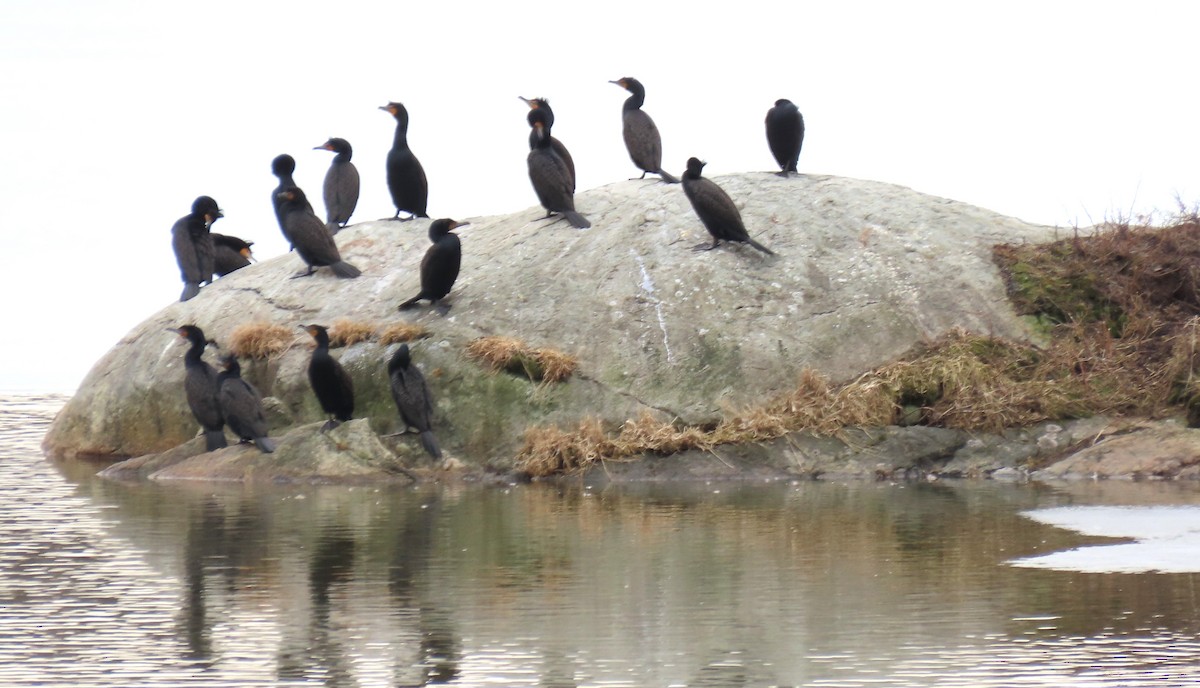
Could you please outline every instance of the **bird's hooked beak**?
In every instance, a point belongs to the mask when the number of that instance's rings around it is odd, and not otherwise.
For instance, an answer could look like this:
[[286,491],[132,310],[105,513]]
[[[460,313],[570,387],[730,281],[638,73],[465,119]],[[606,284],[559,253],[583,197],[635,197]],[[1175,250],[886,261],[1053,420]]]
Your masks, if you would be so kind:
[[333,151],[332,147],[327,143],[314,147],[313,150],[326,150]]
[[379,109],[385,111],[394,116],[396,113],[396,109],[391,105],[387,105],[383,106],[379,106]]
[[468,226],[471,224],[468,222],[464,222],[452,221],[450,229],[452,230],[461,227]]
[[530,99],[520,96],[518,96],[519,99],[527,104],[531,108],[536,109],[537,106],[534,100]]
[[622,88],[626,88],[626,84],[623,78],[619,80],[610,80],[609,83],[615,84],[622,87]]
[[247,248],[243,248],[238,253],[248,260],[254,262],[256,262],[252,254],[251,249]]

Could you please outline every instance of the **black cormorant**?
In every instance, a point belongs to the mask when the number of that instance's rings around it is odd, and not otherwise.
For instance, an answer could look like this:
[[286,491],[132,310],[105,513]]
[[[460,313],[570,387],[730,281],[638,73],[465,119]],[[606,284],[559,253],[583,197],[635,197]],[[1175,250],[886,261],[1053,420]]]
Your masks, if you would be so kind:
[[310,384],[323,410],[330,418],[322,428],[322,433],[352,418],[354,407],[353,385],[351,379],[339,362],[329,354],[329,337],[326,327],[315,325],[300,325],[316,340],[316,346],[311,357],[308,370]]
[[293,276],[300,277],[311,275],[317,267],[329,266],[336,276],[344,278],[355,278],[362,272],[356,267],[342,259],[333,238],[326,227],[312,211],[302,190],[294,187],[280,193],[280,198],[283,202],[281,208],[285,233],[290,237],[296,252],[309,266],[307,272]]
[[547,211],[547,217],[556,212],[562,214],[573,227],[586,229],[592,225],[585,217],[575,211],[573,198],[572,179],[565,163],[551,147],[551,129],[548,123],[548,117],[544,109],[530,109],[528,117],[533,130],[531,136],[532,149],[527,156],[528,171],[533,187],[540,202]]
[[399,102],[390,102],[379,108],[392,114],[396,120],[396,127],[393,145],[387,156],[386,165],[386,178],[388,187],[397,211],[395,219],[400,219],[400,212],[408,212],[414,217],[427,217],[428,183],[422,166],[408,146],[407,133],[409,118],[406,108]]
[[790,172],[797,172],[797,164],[804,137],[804,125],[803,118],[796,105],[786,99],[779,99],[768,112],[765,121],[767,140],[772,154],[781,168],[779,176],[787,177]]
[[184,287],[179,301],[187,301],[198,294],[202,283],[211,283],[214,271],[214,247],[210,232],[210,225],[223,215],[216,201],[209,196],[202,196],[195,199],[192,205],[191,213],[179,219],[172,227],[172,242]]
[[214,273],[218,276],[223,276],[244,267],[248,266],[253,260],[251,248],[254,242],[248,242],[236,237],[215,233],[210,233],[211,238],[214,248]]
[[253,442],[263,453],[272,453],[275,449],[275,443],[269,438],[268,428],[262,405],[262,398],[256,388],[240,376],[240,367],[236,355],[229,354],[221,358],[223,370],[217,376],[220,406],[225,422],[242,443]]
[[712,245],[702,244],[694,248],[698,250],[710,250],[717,247],[722,240],[734,242],[744,242],[772,256],[774,252],[750,238],[745,228],[738,209],[727,193],[712,181],[701,176],[702,168],[707,164],[694,157],[688,160],[687,169],[683,177],[683,188],[696,213],[714,239]]
[[399,346],[389,361],[387,366],[393,398],[403,422],[420,433],[421,444],[430,456],[436,459],[441,457],[441,451],[432,430],[433,400],[427,382],[419,369],[411,363],[409,348],[405,342]]
[[420,278],[421,288],[418,294],[400,305],[399,309],[409,309],[422,299],[430,300],[432,305],[436,305],[438,301],[447,295],[455,282],[459,273],[461,264],[461,244],[457,235],[453,234],[452,230],[467,224],[446,218],[433,220],[429,228],[429,238],[432,243],[422,259],[420,267]]
[[[282,208],[283,201],[279,195],[285,190],[298,187],[292,179],[296,164],[294,158],[287,154],[282,154],[275,157],[272,161],[272,174],[279,178],[279,183],[272,193],[272,204],[282,233],[289,244],[289,249],[293,248],[293,243],[284,224],[284,220]],[[305,205],[311,213],[312,207],[305,198]]]
[[632,160],[638,168],[643,170],[642,180],[648,172],[658,174],[665,183],[676,183],[680,181],[661,169],[662,150],[661,139],[658,129],[650,116],[641,109],[645,99],[645,89],[639,81],[629,77],[609,82],[616,84],[629,91],[631,95],[624,103],[622,112],[623,122],[623,134],[627,149]]
[[202,359],[205,348],[209,342],[200,328],[193,325],[185,325],[171,330],[191,344],[185,356],[185,390],[187,401],[193,415],[204,431],[206,451],[212,451],[228,446],[223,430],[224,421],[218,396],[217,373],[214,368]]
[[[523,101],[528,104],[531,110],[530,115],[527,119],[531,128],[529,143],[531,150],[536,147],[537,134],[533,127],[532,110],[543,109],[547,116],[547,125],[552,128],[555,122],[554,114],[547,99],[538,98],[528,99],[523,97],[518,97]],[[566,147],[557,137],[550,136],[550,144],[554,151],[563,161],[566,165],[568,170],[571,184],[571,191],[574,192],[576,188],[576,175],[573,159]]]
[[328,150],[336,153],[324,180],[323,195],[326,208],[327,224],[330,232],[334,234],[348,223],[358,201],[360,189],[360,175],[351,160],[353,151],[351,145],[343,138],[331,138],[313,150]]

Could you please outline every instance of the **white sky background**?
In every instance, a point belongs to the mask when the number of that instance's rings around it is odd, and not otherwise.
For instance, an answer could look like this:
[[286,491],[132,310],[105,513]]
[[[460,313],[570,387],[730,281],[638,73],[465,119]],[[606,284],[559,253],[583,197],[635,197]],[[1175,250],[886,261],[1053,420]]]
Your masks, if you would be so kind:
[[775,168],[762,131],[765,112],[781,96],[797,102],[808,125],[800,171],[887,181],[1037,222],[1065,226],[1176,208],[1175,198],[1200,203],[1196,28],[1200,23],[1200,3],[1015,2],[981,3],[626,2],[572,3],[342,2],[334,3],[5,0],[0,5],[0,288],[6,332],[0,339],[0,390],[70,391],[96,360],[142,319],[178,298],[181,286],[168,231],[199,194],[213,195],[227,214],[213,229],[254,241],[260,260],[286,251],[267,198],[276,183],[268,164],[284,151],[298,159],[297,179],[321,214],[320,187],[332,153],[310,150],[331,135],[349,139],[365,186],[354,221],[393,215],[382,169],[395,121],[377,107],[393,99],[405,103],[412,117],[408,138],[430,179],[430,215],[460,219],[519,211],[538,204],[525,171],[528,129],[520,96],[549,98],[556,113],[555,135],[571,148],[581,191],[636,176],[620,137],[620,107],[627,93],[606,81],[632,75],[648,87],[646,107],[664,135],[664,165],[679,174],[690,155],[708,160],[707,176]]

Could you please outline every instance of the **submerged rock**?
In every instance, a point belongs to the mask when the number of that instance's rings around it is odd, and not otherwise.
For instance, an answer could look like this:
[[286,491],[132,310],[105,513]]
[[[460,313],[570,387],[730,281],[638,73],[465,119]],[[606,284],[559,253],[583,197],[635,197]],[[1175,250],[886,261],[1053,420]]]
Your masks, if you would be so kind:
[[[296,329],[293,348],[270,360],[243,360],[244,375],[266,396],[274,398],[271,435],[284,438],[275,458],[249,457],[238,446],[192,466],[185,460],[164,468],[161,477],[220,477],[266,459],[279,475],[288,475],[289,430],[324,419],[304,377],[309,351],[299,323],[333,324],[338,318],[383,325],[407,320],[426,327],[430,337],[411,344],[414,361],[424,370],[436,400],[435,430],[444,449],[471,464],[507,468],[527,426],[576,423],[589,414],[615,424],[646,411],[692,424],[712,423],[730,406],[748,405],[794,386],[801,370],[811,367],[838,381],[854,377],[954,328],[1022,340],[1026,332],[1009,304],[990,250],[995,243],[1047,240],[1054,230],[890,184],[818,175],[781,178],[769,173],[748,173],[716,178],[738,204],[750,234],[777,252],[773,258],[743,246],[693,252],[708,235],[677,186],[638,181],[621,182],[576,195],[577,208],[594,222],[588,231],[543,221],[540,207],[508,215],[473,219],[462,231],[463,264],[447,316],[428,308],[398,313],[395,306],[419,290],[418,264],[427,247],[427,221],[359,223],[337,234],[341,255],[364,271],[357,280],[340,280],[322,270],[304,279],[288,279],[305,266],[292,253],[263,261],[222,278],[188,302],[173,302],[130,332],[96,365],[55,421],[43,446],[56,455],[136,456],[164,452],[187,442],[196,431],[183,396],[183,350],[166,328],[193,322],[224,346],[237,326],[258,320]],[[493,374],[464,355],[465,344],[483,335],[507,335],[577,356],[580,368],[566,383],[540,384],[506,373]],[[391,349],[373,341],[334,351],[355,381],[358,418],[367,418],[376,434],[402,429],[389,395],[385,360]],[[163,285],[164,304],[172,299],[171,285]]]

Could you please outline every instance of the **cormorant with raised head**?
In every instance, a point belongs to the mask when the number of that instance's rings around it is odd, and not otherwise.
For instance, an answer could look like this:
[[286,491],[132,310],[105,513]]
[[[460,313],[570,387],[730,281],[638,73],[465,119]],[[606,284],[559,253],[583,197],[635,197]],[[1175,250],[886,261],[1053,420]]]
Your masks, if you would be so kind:
[[387,368],[390,381],[392,396],[402,420],[408,428],[413,428],[419,432],[421,444],[430,456],[436,459],[441,457],[441,451],[432,430],[433,400],[428,384],[420,370],[411,361],[408,343],[402,343],[396,350],[388,363]]
[[256,388],[240,376],[240,365],[235,354],[227,354],[221,360],[223,370],[217,375],[218,397],[225,422],[242,443],[253,442],[263,453],[272,453],[275,449],[275,442],[269,438],[267,424],[262,405],[262,398]]
[[191,212],[175,222],[172,228],[172,242],[184,287],[179,301],[186,301],[199,294],[201,283],[211,283],[214,270],[214,247],[210,232],[210,225],[223,215],[216,201],[209,196],[200,196],[193,202]]
[[661,138],[653,119],[641,109],[645,99],[645,88],[638,80],[631,77],[626,77],[611,82],[628,90],[631,94],[624,103],[622,112],[624,140],[631,159],[643,173],[640,178],[644,179],[646,173],[657,173],[665,183],[676,183],[680,181],[661,168],[662,151]]
[[214,247],[214,273],[220,277],[247,266],[254,260],[251,249],[253,242],[248,242],[236,237],[211,232],[210,236]]
[[186,398],[193,415],[204,431],[206,451],[212,451],[228,446],[223,430],[224,421],[218,396],[217,374],[214,368],[202,359],[205,348],[209,342],[200,328],[193,325],[185,325],[178,328],[169,329],[191,344],[185,356],[185,379],[184,383]]
[[[275,157],[272,161],[272,174],[279,178],[279,183],[272,193],[272,204],[282,233],[289,244],[289,249],[294,248],[292,240],[284,223],[282,207],[283,202],[280,195],[285,190],[297,187],[292,177],[296,164],[294,158],[287,154],[282,154]],[[312,207],[305,198],[305,205],[311,213]]]
[[339,362],[329,354],[329,339],[327,328],[314,324],[300,326],[312,336],[316,343],[308,368],[308,375],[311,387],[323,410],[330,418],[321,429],[323,433],[352,418],[354,407],[353,385],[351,379]]
[[410,149],[407,140],[407,130],[410,116],[402,103],[390,102],[379,108],[392,114],[396,120],[396,127],[393,145],[387,156],[386,165],[386,176],[387,184],[397,212],[393,219],[400,220],[400,212],[409,212],[412,217],[403,219],[411,219],[415,217],[427,217],[428,183],[422,166]]
[[[535,147],[537,134],[533,126],[532,110],[544,110],[547,116],[547,126],[553,128],[555,121],[555,117],[548,100],[541,98],[527,99],[523,97],[518,97],[523,101],[528,104],[531,110],[527,119],[531,128],[529,142],[531,151]],[[555,137],[550,136],[550,144],[554,151],[563,161],[566,165],[568,170],[571,184],[571,191],[574,192],[576,188],[576,181],[575,168],[572,156],[562,142]]]
[[331,138],[313,150],[328,150],[336,153],[324,180],[323,194],[329,231],[334,234],[348,223],[358,201],[360,189],[360,175],[351,160],[353,152],[351,145],[343,138]]
[[433,220],[429,228],[429,238],[432,243],[422,259],[420,267],[420,278],[421,288],[419,293],[399,306],[401,310],[413,307],[422,299],[429,300],[433,306],[448,294],[456,280],[461,267],[461,244],[457,235],[453,234],[452,230],[467,224],[446,218]]
[[781,170],[777,175],[785,177],[794,172],[798,173],[797,164],[804,137],[804,125],[803,118],[796,105],[786,99],[779,99],[768,112],[765,121],[766,133],[769,147]]
[[565,163],[551,147],[551,129],[548,123],[548,116],[543,108],[530,110],[528,118],[533,129],[531,136],[532,149],[526,158],[530,179],[541,204],[546,208],[548,218],[553,212],[561,213],[571,225],[577,228],[587,228],[592,225],[585,217],[575,211],[572,188],[573,184],[570,174]]
[[750,238],[745,228],[736,205],[726,192],[712,181],[701,176],[702,168],[707,164],[694,157],[688,160],[687,169],[683,177],[683,188],[696,213],[714,239],[712,245],[704,244],[696,246],[694,250],[710,250],[717,247],[722,240],[746,243],[772,256],[774,252]]
[[336,276],[343,278],[356,278],[362,273],[358,268],[343,260],[333,238],[324,223],[313,213],[304,193],[301,189],[293,187],[280,193],[282,217],[286,235],[290,237],[297,254],[308,264],[308,270],[292,277],[302,277],[311,275],[317,267],[329,266]]

